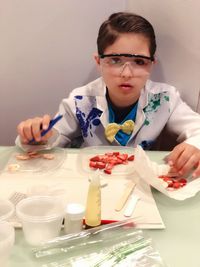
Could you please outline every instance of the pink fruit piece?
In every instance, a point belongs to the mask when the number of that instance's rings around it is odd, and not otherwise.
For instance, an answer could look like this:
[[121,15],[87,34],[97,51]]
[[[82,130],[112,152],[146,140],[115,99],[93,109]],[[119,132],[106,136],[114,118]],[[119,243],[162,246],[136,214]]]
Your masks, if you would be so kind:
[[27,154],[18,154],[17,156],[16,154],[16,159],[21,160],[26,160],[30,159],[30,156]]
[[48,153],[49,154],[42,154],[42,157],[45,159],[52,160],[56,157],[52,154]]

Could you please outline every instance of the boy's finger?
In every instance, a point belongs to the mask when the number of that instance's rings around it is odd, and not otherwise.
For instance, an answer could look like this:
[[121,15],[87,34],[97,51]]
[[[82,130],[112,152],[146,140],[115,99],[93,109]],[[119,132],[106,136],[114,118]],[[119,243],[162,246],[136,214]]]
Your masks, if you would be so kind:
[[199,177],[200,175],[200,160],[195,170],[192,175],[194,178]]
[[28,143],[29,140],[25,137],[24,132],[24,122],[21,122],[17,127],[17,131],[20,137],[22,143]]
[[168,156],[167,158],[168,162],[169,165],[172,166],[177,162],[184,150],[183,151],[182,147],[176,146],[171,152]]
[[168,156],[166,160],[167,160],[167,163],[171,166],[173,166],[177,159],[178,159],[178,155],[180,154],[174,152],[173,150]]
[[32,119],[28,120],[24,123],[23,130],[25,139],[29,140],[28,141],[32,140],[33,136],[32,129],[32,120],[30,120]]
[[40,142],[41,140],[41,130],[42,118],[35,118],[32,123],[32,130],[33,138],[34,138],[36,142]]
[[196,165],[198,161],[195,155],[194,155],[189,158],[188,159],[185,163],[185,164],[182,165],[179,169],[179,174],[182,175],[187,173]]
[[48,129],[51,118],[48,114],[47,114],[43,116],[42,121],[42,128],[43,130],[47,130]]

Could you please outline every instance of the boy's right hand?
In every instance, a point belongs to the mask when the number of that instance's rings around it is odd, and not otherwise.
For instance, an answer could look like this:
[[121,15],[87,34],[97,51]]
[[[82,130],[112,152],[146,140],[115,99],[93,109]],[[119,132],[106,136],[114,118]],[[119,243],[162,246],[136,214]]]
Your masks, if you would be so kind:
[[45,134],[42,138],[41,136],[41,132],[42,130],[46,130],[49,126],[50,121],[51,119],[49,115],[45,115],[42,117],[37,117],[23,121],[17,126],[17,130],[20,137],[22,143],[26,144],[30,142],[33,138],[37,142],[45,141],[49,139],[52,135],[53,131],[51,130]]

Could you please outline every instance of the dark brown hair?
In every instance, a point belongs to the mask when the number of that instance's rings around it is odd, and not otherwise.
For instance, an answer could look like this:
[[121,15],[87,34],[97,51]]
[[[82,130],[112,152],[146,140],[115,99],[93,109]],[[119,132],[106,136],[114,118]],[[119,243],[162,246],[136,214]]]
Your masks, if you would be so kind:
[[100,27],[97,40],[97,46],[99,55],[103,54],[106,48],[114,43],[121,33],[134,33],[141,34],[146,37],[149,41],[149,45],[150,55],[153,59],[156,49],[156,42],[155,33],[152,25],[146,19],[141,16],[132,13],[126,12],[119,12],[111,15]]

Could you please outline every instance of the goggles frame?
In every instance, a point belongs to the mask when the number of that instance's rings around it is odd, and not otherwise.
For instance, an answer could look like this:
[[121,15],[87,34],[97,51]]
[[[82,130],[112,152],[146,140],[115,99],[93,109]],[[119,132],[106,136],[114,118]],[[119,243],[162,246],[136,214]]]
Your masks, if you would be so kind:
[[122,53],[118,54],[101,54],[100,53],[99,58],[104,59],[102,58],[113,57],[121,57],[136,58],[141,58],[150,60],[152,63],[155,59],[154,60],[154,56],[150,56],[150,57],[143,55],[137,54],[133,54]]

